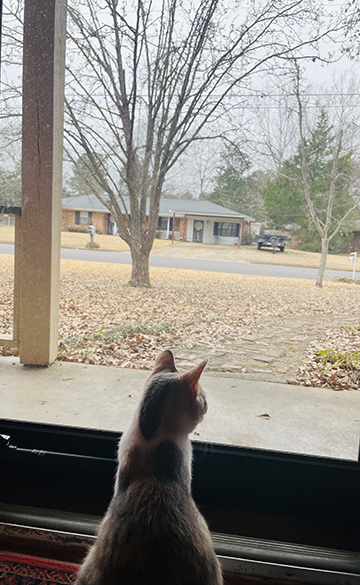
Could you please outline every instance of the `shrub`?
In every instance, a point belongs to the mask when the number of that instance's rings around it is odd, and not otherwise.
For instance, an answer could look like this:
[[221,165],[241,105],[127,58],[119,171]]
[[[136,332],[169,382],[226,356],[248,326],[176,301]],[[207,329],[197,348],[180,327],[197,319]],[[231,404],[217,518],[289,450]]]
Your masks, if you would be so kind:
[[[88,228],[84,226],[68,226],[67,231],[69,232],[84,233],[88,233]],[[101,230],[96,228],[95,233],[100,234],[102,234]]]
[[68,230],[67,231],[71,232],[84,233],[88,233],[87,228],[88,227],[86,227],[68,226]]
[[358,367],[360,359],[360,354],[355,352],[346,352],[342,353],[335,350],[331,348],[324,350],[318,350],[318,352],[321,357],[321,361],[325,368],[334,367],[338,367],[348,369],[353,369]]

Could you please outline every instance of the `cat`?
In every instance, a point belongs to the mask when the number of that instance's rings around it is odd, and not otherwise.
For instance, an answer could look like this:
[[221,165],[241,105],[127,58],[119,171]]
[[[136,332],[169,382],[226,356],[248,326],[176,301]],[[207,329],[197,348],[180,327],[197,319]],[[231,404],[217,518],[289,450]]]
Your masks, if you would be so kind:
[[215,554],[208,526],[196,506],[191,494],[191,471],[192,449],[188,436],[202,420],[207,410],[206,396],[198,382],[207,360],[181,376],[176,369],[172,352],[167,349],[159,355],[155,362],[154,369],[147,380],[142,398],[132,422],[119,441],[118,466],[113,497],[106,514],[100,526],[97,540],[87,555],[75,581],[75,585],[223,585],[223,580],[219,562]]

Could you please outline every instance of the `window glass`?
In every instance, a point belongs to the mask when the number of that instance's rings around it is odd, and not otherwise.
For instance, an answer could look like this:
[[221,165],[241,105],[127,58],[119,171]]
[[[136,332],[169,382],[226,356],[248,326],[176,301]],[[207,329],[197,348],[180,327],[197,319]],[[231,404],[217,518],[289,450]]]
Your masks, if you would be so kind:
[[[173,36],[159,33],[159,21],[156,9],[144,36],[136,31],[133,11],[128,12],[129,21],[118,20],[121,35],[129,23],[123,38],[126,68],[130,62],[131,48],[149,41],[149,53],[143,48],[139,52],[139,80],[133,80],[131,66],[123,79],[128,98],[112,103],[119,96],[118,70],[107,79],[109,69],[99,71],[87,57],[106,47],[110,69],[117,60],[111,18],[118,18],[116,11],[106,15],[106,5],[94,1],[94,13],[80,10],[89,5],[81,0],[74,2],[69,21],[67,80],[66,84],[64,192],[92,203],[63,210],[63,226],[76,225],[71,242],[78,259],[67,249],[61,277],[58,361],[49,369],[50,376],[56,371],[75,401],[78,383],[72,374],[60,376],[61,368],[86,368],[86,383],[78,403],[68,410],[65,399],[60,405],[61,388],[53,385],[52,402],[48,408],[45,395],[36,405],[35,411],[16,411],[19,417],[121,430],[133,411],[134,401],[159,351],[171,347],[181,372],[208,358],[204,387],[209,387],[209,413],[197,437],[203,440],[305,452],[316,433],[316,450],[311,443],[310,453],[353,458],[357,451],[359,392],[332,392],[359,388],[358,291],[342,283],[326,282],[323,290],[315,289],[312,282],[290,276],[293,264],[303,259],[299,250],[275,248],[257,250],[255,239],[267,218],[262,192],[274,170],[259,171],[256,161],[251,168],[231,150],[223,150],[217,139],[196,141],[198,146],[170,165],[163,164],[174,172],[159,181],[163,194],[160,205],[163,215],[150,226],[163,232],[155,242],[150,260],[160,268],[150,268],[151,287],[127,287],[131,272],[128,240],[140,241],[150,224],[129,201],[129,192],[148,193],[156,186],[146,169],[156,170],[157,159],[148,160],[148,167],[141,165],[154,151],[169,152],[168,146],[161,147],[162,133],[174,127],[184,132],[172,146],[184,148],[189,136],[203,138],[208,135],[191,131],[192,113],[183,111],[176,123],[154,121],[159,133],[153,142],[146,137],[149,112],[161,111],[163,116],[177,111],[174,102],[165,103],[165,97],[179,95],[178,89],[165,84],[161,91],[154,86],[154,109],[147,107],[152,93],[146,91],[147,63],[140,60],[154,51],[153,43]],[[17,1],[6,2],[3,44],[0,150],[0,200],[7,205],[21,201],[21,72],[15,73],[16,64],[21,62],[22,33]],[[11,335],[13,302],[10,261],[7,257],[0,266],[0,333]],[[124,103],[132,113],[134,123],[129,133],[134,141],[133,158],[126,161],[122,132]],[[181,68],[163,79],[171,82],[181,77],[189,61],[187,52],[173,48],[170,61]],[[307,233],[308,220],[305,211],[307,244],[318,256],[307,255],[310,269],[319,267],[321,242],[315,232]],[[266,195],[275,199],[278,193],[293,193],[292,202],[303,219],[304,203],[287,187],[296,185],[290,178],[289,184],[276,186]],[[5,246],[13,233],[11,216],[0,227],[0,255],[11,254]],[[104,205],[105,223],[95,211],[96,232],[91,239],[85,227],[93,221],[92,209],[97,209]],[[108,213],[113,213],[108,232],[114,233],[128,222],[128,231],[123,239],[106,236]],[[194,98],[194,115],[211,116],[205,102]],[[176,199],[161,208],[165,192],[181,200],[174,223],[172,215]],[[118,380],[128,380],[131,388],[122,395],[120,415],[115,405],[119,404]],[[193,81],[199,90],[207,66],[200,63]],[[201,213],[216,202],[234,213]],[[289,153],[299,153],[299,141],[292,138],[293,127],[289,127]],[[352,349],[348,364],[340,340],[351,337]],[[190,248],[197,216],[201,242]],[[267,105],[262,95],[261,113],[273,115],[278,109]],[[257,221],[221,220],[239,217],[240,209]],[[81,131],[78,137],[70,115],[78,116]],[[271,264],[266,277],[257,271],[260,264]],[[352,227],[347,225],[343,235],[349,245]],[[298,223],[289,220],[286,226],[297,234]],[[126,220],[115,213],[126,203]],[[188,193],[188,183],[198,180],[199,187]],[[138,381],[131,381],[129,372],[140,372]],[[160,239],[171,238],[174,226],[174,245]],[[237,96],[229,93],[224,108]],[[17,347],[4,355],[17,357]],[[345,205],[349,195],[345,191],[340,203]],[[316,350],[320,339],[324,359]],[[324,121],[323,136],[331,130]],[[244,107],[247,113],[255,97]],[[126,2],[121,9],[122,16],[127,10]],[[135,95],[139,101],[129,105]]]
[[[172,231],[173,223],[173,219],[172,217],[168,218],[159,216],[158,221],[157,229],[163,231],[167,231],[169,224],[169,231]],[[176,218],[175,221],[175,227],[177,222],[180,219]]]
[[91,224],[92,220],[92,212],[82,211],[75,211],[75,224],[78,225],[87,225]]
[[227,222],[214,222],[214,228],[213,232],[214,236],[233,237],[238,237],[239,235],[239,223]]
[[160,230],[164,231],[167,230],[168,222],[168,218],[164,217],[160,217],[159,216],[158,221],[157,229]]

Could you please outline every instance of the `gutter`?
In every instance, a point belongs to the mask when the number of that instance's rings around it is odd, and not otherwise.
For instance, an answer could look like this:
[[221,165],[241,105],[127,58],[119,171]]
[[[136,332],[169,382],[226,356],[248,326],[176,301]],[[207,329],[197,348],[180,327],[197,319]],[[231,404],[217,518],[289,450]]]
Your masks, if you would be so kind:
[[172,211],[167,212],[159,212],[159,216],[164,217],[172,217],[174,212],[176,214],[176,218],[193,217],[199,217],[218,218],[236,220],[244,219],[245,221],[254,222],[255,220],[254,218],[250,218],[243,215],[235,215],[212,213],[194,212]]

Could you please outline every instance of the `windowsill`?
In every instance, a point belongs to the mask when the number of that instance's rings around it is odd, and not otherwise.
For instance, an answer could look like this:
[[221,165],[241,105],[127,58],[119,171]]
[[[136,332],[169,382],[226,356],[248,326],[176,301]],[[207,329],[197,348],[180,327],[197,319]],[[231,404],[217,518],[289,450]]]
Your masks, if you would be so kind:
[[[244,583],[244,574],[257,581],[256,577],[264,578],[271,583],[279,583],[279,578],[304,583],[339,583],[341,579],[346,579],[346,583],[357,583],[359,578],[359,553],[354,552],[299,545],[275,541],[212,533],[214,546],[226,576],[225,584],[231,576],[238,583]],[[21,512],[18,520],[15,513],[16,523],[8,523],[1,518],[0,523],[0,538],[3,550],[29,555],[42,556],[46,558],[79,564],[81,563],[88,549],[96,540],[95,534],[98,527],[98,520],[85,518],[79,520],[72,515],[67,520],[66,515],[46,516],[36,516],[33,524],[32,517],[25,511],[26,524],[23,523]],[[10,507],[7,515],[14,514]],[[41,526],[41,519],[45,522],[46,527]],[[0,510],[1,516],[5,514]],[[55,529],[52,525],[60,527]]]
[[[199,426],[191,437],[194,440],[292,453],[357,461],[358,457],[360,428],[360,392],[336,392],[329,389],[303,387],[206,375],[201,378],[208,398],[209,409],[203,424]],[[18,358],[0,356],[0,397],[2,418],[123,432],[130,421],[149,372],[141,370],[124,369],[56,361],[50,368],[20,366]]]

